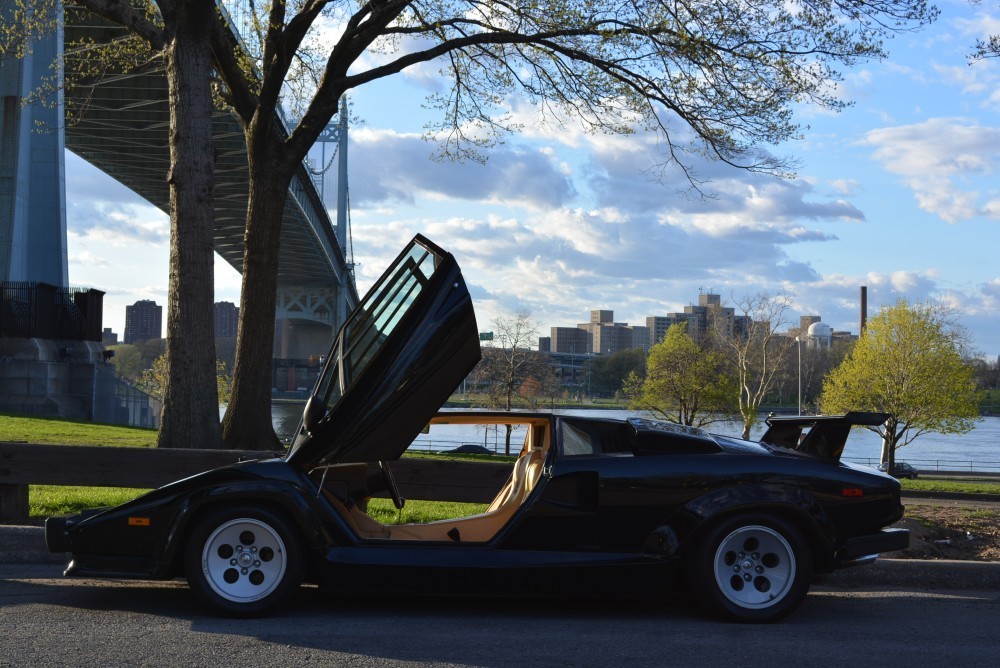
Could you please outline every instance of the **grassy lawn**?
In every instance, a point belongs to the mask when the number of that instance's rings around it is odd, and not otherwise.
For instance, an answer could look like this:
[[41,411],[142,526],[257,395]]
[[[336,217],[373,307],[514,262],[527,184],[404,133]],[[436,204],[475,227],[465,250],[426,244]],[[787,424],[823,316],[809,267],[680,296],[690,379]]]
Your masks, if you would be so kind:
[[[97,487],[74,487],[39,485],[30,485],[29,490],[30,517],[38,518],[77,513],[87,509],[119,505],[140,495],[146,491],[141,489]],[[408,500],[401,515],[389,499],[375,498],[370,500],[368,511],[373,518],[385,524],[408,523],[419,523],[478,514],[486,510],[487,504],[432,501]]]
[[77,513],[87,509],[119,505],[140,495],[146,491],[142,489],[103,487],[75,487],[44,485],[29,485],[29,516],[34,517],[45,517]]
[[155,446],[157,433],[155,429],[150,429],[99,424],[88,421],[75,421],[56,418],[15,416],[6,414],[0,414],[0,441],[22,441],[31,443],[100,446],[120,446],[151,447]]
[[[50,486],[46,485],[31,485],[29,489],[30,516],[43,517],[74,513],[90,508],[119,505],[141,494],[146,490],[127,488]],[[384,524],[406,523],[421,523],[482,513],[486,510],[486,504],[432,501],[408,500],[401,516],[389,499],[374,498],[370,500],[368,512],[371,516]],[[1000,494],[1000,483],[918,479],[901,481],[904,490],[921,491],[940,491],[975,494]]]
[[914,491],[934,491],[973,494],[989,494],[1000,495],[1000,478],[995,481],[987,480],[976,480],[972,481],[943,479],[925,479],[919,478],[915,480],[900,480],[903,490]]
[[367,514],[383,524],[420,523],[452,518],[463,517],[485,512],[487,504],[433,501],[407,500],[401,515],[390,499],[374,498],[369,501]]

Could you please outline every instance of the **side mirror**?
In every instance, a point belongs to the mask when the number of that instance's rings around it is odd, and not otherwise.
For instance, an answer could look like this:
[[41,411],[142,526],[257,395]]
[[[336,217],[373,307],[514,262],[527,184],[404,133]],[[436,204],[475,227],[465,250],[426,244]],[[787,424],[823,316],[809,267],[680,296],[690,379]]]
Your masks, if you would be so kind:
[[323,404],[315,395],[310,395],[305,406],[303,417],[303,426],[306,432],[311,436],[313,432],[323,417],[325,412]]

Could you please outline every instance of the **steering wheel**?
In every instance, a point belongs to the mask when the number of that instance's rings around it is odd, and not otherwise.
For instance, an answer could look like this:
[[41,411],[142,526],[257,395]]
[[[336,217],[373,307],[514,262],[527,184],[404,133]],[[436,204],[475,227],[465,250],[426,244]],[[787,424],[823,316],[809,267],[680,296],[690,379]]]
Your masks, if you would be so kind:
[[387,461],[378,461],[379,465],[394,505],[398,510],[402,510],[405,505],[405,501],[400,494],[397,485]]

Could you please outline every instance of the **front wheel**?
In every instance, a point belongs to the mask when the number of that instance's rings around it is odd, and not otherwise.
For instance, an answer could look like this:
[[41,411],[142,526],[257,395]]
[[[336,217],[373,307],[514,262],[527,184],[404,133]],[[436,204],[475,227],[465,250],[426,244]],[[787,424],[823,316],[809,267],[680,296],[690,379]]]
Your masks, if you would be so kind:
[[743,515],[722,522],[711,528],[694,552],[690,570],[692,591],[698,602],[709,614],[734,621],[751,622],[771,622],[779,620],[798,607],[807,594],[812,573],[812,554],[795,527],[776,517],[757,517]]
[[302,579],[302,548],[294,530],[282,516],[264,509],[224,508],[211,513],[197,522],[190,534],[185,553],[185,571],[190,586],[201,598],[218,610],[232,616],[250,616],[262,614],[280,603],[298,587]]

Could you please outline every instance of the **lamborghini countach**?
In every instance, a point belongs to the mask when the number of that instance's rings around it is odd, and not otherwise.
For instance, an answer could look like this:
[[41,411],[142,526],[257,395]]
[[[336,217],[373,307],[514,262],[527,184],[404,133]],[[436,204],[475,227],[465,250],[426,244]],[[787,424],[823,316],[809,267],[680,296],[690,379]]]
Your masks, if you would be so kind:
[[[410,242],[352,312],[336,336],[289,448],[280,455],[219,468],[169,484],[117,507],[47,519],[46,536],[50,551],[71,554],[66,576],[165,579],[184,577],[198,596],[224,615],[253,616],[272,611],[304,582],[319,584],[334,596],[348,591],[429,594],[592,596],[671,596],[683,590],[710,615],[736,621],[767,622],[782,618],[802,603],[816,574],[872,562],[882,552],[906,548],[908,532],[887,527],[901,518],[900,484],[887,474],[839,461],[851,426],[882,423],[884,415],[857,412],[841,416],[772,417],[760,441],[748,441],[639,417],[615,420],[546,413],[442,411],[443,404],[481,357],[473,304],[455,257],[419,234]],[[383,523],[368,513],[369,498],[380,494],[405,507],[392,469],[419,435],[457,428],[474,442],[490,428],[512,433],[521,451],[483,513],[422,523]]]

